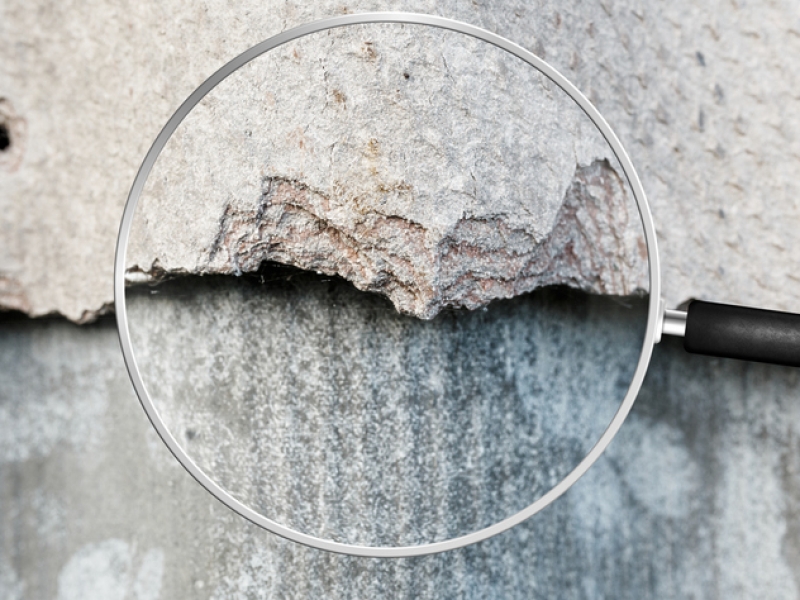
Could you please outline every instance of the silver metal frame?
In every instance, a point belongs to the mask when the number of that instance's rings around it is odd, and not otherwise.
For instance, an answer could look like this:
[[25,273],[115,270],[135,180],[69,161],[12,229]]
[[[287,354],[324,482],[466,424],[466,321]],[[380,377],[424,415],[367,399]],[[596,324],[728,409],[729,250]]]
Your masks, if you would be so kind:
[[[410,557],[452,550],[485,540],[509,529],[540,511],[557,499],[582,476],[604,451],[618,431],[630,410],[642,384],[655,343],[660,336],[664,313],[660,303],[661,287],[655,229],[642,185],[627,153],[607,122],[585,96],[552,66],[515,43],[475,26],[441,17],[421,14],[384,12],[357,14],[324,19],[293,28],[260,43],[236,57],[213,74],[188,97],[164,126],[146,156],[133,183],[123,214],[116,249],[114,283],[116,318],[123,356],[135,390],[150,421],[171,452],[192,476],[221,502],[248,520],[284,538],[322,550],[364,557]],[[351,25],[370,23],[397,23],[429,26],[462,33],[487,42],[519,58],[538,70],[569,95],[595,124],[610,146],[619,161],[634,195],[644,228],[649,260],[650,290],[647,326],[643,345],[630,387],[609,425],[590,452],[563,480],[527,508],[491,526],[457,538],[415,546],[385,547],[352,545],[319,538],[293,530],[267,518],[234,498],[201,470],[184,451],[166,427],[148,393],[137,365],[130,338],[125,297],[125,272],[126,254],[134,213],[146,181],[158,157],[170,137],[190,111],[216,86],[239,68],[261,55],[286,43],[310,34]]]

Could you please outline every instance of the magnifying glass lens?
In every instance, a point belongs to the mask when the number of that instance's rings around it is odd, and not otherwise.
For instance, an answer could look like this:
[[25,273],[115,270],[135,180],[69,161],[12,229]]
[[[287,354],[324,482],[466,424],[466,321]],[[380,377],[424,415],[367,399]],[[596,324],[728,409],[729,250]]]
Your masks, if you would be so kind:
[[135,211],[127,253],[126,290],[129,330],[137,367],[156,412],[186,457],[230,496],[273,522],[319,538],[368,546],[419,545],[465,535],[498,523],[542,498],[582,462],[609,425],[630,387],[646,334],[648,262],[640,214],[616,156],[593,123],[566,93],[526,62],[497,47],[464,34],[421,25],[367,24],[322,31],[287,43],[247,63],[210,92],[184,119],[155,163]]

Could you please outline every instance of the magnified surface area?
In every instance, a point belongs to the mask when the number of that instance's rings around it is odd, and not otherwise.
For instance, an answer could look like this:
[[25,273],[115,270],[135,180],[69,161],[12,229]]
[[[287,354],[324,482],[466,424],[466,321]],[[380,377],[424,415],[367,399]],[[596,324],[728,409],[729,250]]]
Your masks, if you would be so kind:
[[628,391],[642,349],[648,308],[648,260],[640,216],[617,159],[593,123],[563,91],[518,57],[467,35],[417,25],[369,24],[316,33],[281,46],[246,65],[212,91],[186,118],[158,158],[136,210],[126,260],[128,320],[137,366],[161,418],[190,459],[235,498],[271,520],[315,537],[368,546],[419,545],[468,534],[507,518],[539,499],[578,465],[605,431]]

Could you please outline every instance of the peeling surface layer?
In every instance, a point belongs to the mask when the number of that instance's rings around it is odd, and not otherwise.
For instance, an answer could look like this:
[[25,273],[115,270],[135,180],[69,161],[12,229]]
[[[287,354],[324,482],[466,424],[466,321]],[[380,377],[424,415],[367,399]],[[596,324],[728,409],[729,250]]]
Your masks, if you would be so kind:
[[[543,286],[563,284],[597,294],[626,295],[641,293],[647,289],[647,254],[643,236],[635,227],[639,217],[615,171],[602,161],[578,170],[549,233],[538,241],[530,231],[509,225],[507,217],[461,218],[443,238],[409,219],[372,213],[339,223],[325,210],[331,203],[328,198],[298,182],[272,178],[265,181],[258,203],[243,211],[227,203],[219,222],[219,230],[208,252],[208,264],[202,268],[202,274],[236,274],[257,272],[264,262],[276,262],[345,278],[361,289],[386,295],[400,312],[431,319],[443,308],[477,308],[496,298],[510,298]],[[164,268],[165,260],[155,259],[147,271],[137,267],[130,270],[129,282],[155,282],[176,273],[185,274],[189,270]]]

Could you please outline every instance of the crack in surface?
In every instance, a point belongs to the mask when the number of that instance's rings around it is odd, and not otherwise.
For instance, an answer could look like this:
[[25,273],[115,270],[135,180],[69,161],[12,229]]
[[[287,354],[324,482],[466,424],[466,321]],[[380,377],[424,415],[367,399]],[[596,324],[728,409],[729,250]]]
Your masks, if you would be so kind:
[[[299,181],[282,177],[264,177],[256,203],[243,207],[228,201],[219,219],[219,228],[196,274],[229,274],[256,273],[264,262],[276,262],[347,279],[359,289],[388,296],[398,311],[429,320],[444,308],[480,308],[495,299],[508,298],[548,285],[564,284],[590,293],[614,295],[640,294],[647,289],[647,251],[635,206],[628,200],[623,181],[607,161],[598,159],[588,166],[578,166],[551,231],[542,240],[526,227],[513,224],[513,215],[462,216],[449,231],[437,232],[401,215],[383,214],[374,210],[360,212],[355,222],[342,218],[342,211],[349,211],[338,200]],[[162,281],[181,272],[165,270],[156,260],[150,268],[132,267],[130,282]]]

